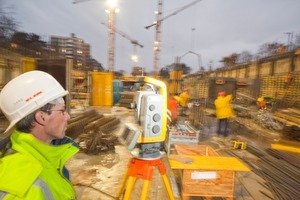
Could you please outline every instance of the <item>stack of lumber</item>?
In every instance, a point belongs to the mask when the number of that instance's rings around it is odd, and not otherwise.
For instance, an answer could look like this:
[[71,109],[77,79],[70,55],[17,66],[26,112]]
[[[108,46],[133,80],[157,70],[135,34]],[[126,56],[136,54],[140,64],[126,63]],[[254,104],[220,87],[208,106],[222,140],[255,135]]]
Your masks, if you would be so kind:
[[280,110],[274,113],[273,119],[274,118],[276,120],[288,125],[295,125],[300,127],[300,111],[299,109],[289,108],[288,109]]
[[127,108],[131,108],[131,103],[133,102],[134,96],[134,92],[121,92],[121,97],[118,103],[118,106]]
[[300,110],[298,109],[289,108],[287,109],[278,111],[275,113],[274,114],[273,118],[276,120],[281,122],[285,124],[285,125],[282,131],[283,137],[287,139],[300,141]]

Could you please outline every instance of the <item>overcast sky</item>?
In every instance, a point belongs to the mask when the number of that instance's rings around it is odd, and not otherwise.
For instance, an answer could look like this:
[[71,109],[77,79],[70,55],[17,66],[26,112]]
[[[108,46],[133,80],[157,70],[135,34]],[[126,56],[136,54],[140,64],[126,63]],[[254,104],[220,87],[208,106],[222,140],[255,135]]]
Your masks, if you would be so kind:
[[[288,40],[288,33],[300,34],[300,0],[203,0],[196,4],[163,21],[162,25],[161,40],[160,68],[175,62],[175,58],[183,56],[181,61],[191,67],[193,72],[198,70],[200,64],[206,68],[211,61],[214,69],[222,65],[219,61],[224,57],[247,50],[252,54],[256,54],[260,46],[265,43],[277,42],[286,44]],[[14,11],[14,17],[19,23],[19,31],[40,35],[42,39],[47,41],[51,35],[67,37],[74,33],[78,38],[82,38],[85,42],[91,45],[91,55],[107,69],[107,52],[108,30],[101,22],[108,23],[108,16],[105,10],[107,8],[105,0],[83,0],[79,3],[73,5],[73,0],[1,0],[7,6],[12,6]],[[155,34],[155,27],[144,29],[155,20],[155,12],[158,0],[118,0],[118,6],[120,10],[116,17],[116,28],[144,46],[144,48],[137,47],[136,50],[139,57],[138,65],[145,68],[147,72],[153,71],[154,56],[153,45]],[[116,33],[115,71],[124,70],[130,74],[133,65],[130,59],[134,49],[130,41]],[[163,15],[167,16],[195,0],[163,0]],[[199,60],[197,55],[201,55],[201,60]],[[185,54],[190,51],[194,53]]]

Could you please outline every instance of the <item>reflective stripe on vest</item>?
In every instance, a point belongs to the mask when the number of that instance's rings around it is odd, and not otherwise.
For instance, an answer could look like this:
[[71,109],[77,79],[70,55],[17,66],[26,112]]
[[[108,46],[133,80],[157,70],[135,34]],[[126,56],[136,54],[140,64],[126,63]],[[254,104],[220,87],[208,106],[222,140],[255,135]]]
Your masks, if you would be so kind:
[[38,178],[37,178],[35,182],[34,181],[33,186],[39,187],[41,191],[42,191],[44,195],[46,200],[54,200],[54,198],[48,186],[42,179]]
[[[54,198],[48,186],[47,185],[42,179],[38,178],[37,178],[35,182],[34,181],[33,186],[35,186],[39,188],[41,190],[45,197],[45,200],[54,200]],[[4,198],[8,193],[3,191],[0,191],[0,200]]]
[[7,193],[2,191],[0,191],[0,200],[4,198]]

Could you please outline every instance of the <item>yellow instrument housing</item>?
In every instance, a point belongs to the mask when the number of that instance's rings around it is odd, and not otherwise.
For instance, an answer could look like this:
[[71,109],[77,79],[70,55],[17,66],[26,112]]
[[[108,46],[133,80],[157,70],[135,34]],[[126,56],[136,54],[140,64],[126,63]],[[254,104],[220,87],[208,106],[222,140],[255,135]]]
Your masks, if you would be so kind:
[[163,99],[162,103],[162,107],[161,126],[161,133],[159,136],[155,137],[144,137],[146,136],[142,133],[138,139],[137,143],[150,143],[161,142],[165,141],[167,128],[167,88],[164,82],[150,77],[145,76],[147,77],[141,77],[140,80],[141,83],[146,83],[156,86],[159,91],[160,95],[162,95]]

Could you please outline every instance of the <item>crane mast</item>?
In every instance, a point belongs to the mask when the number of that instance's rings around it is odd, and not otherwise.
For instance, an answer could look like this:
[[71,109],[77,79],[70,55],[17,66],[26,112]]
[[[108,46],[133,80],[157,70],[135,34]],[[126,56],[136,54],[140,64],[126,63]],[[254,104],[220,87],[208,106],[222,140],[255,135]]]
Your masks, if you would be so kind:
[[[123,32],[119,30],[115,27],[114,30],[114,32],[120,35],[130,41],[133,46],[133,56],[136,56],[136,46],[139,46],[141,48],[145,47],[137,41],[138,40],[133,39],[129,36]],[[109,29],[109,25],[107,23],[103,22],[100,23],[105,26]]]
[[[142,48],[143,48],[143,45],[138,42],[137,40],[133,39],[123,32],[119,30],[115,27],[114,30],[115,33],[117,33],[123,37],[129,40],[131,43],[132,44],[135,46],[137,45],[138,46]],[[101,22],[101,24],[107,27],[108,29],[109,27],[109,25],[104,22]]]
[[[105,11],[108,13],[108,53],[108,61],[107,63],[108,67],[108,71],[112,72],[114,71],[115,61],[115,25],[116,27],[115,15],[118,11],[119,9],[117,8],[114,0],[107,0],[108,6],[109,4],[109,9]],[[80,3],[81,2],[88,1],[90,0],[74,0],[73,3],[74,4]]]
[[161,28],[162,18],[163,4],[163,0],[158,0],[158,6],[156,16],[156,29],[155,33],[154,50],[154,75],[155,77],[158,76],[158,72],[160,67],[159,68],[160,62],[161,38]]
[[153,26],[157,27],[156,28],[155,34],[154,49],[154,75],[157,76],[158,76],[159,67],[160,63],[160,59],[161,43],[161,32],[162,34],[161,26],[162,22],[170,17],[175,15],[184,10],[192,6],[201,1],[202,0],[196,0],[184,6],[172,13],[164,17],[162,17],[163,7],[163,0],[158,0],[158,7],[156,13],[156,21],[150,25],[144,27],[147,29],[148,29]]
[[111,73],[112,72],[114,71],[115,61],[115,10],[109,10],[108,17],[108,69]]

